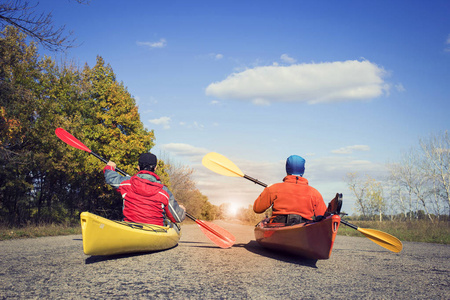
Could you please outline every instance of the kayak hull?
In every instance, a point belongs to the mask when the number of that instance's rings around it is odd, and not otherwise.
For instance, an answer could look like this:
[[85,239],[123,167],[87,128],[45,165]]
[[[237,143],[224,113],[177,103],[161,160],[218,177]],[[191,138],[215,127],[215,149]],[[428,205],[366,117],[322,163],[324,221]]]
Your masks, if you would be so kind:
[[272,225],[266,226],[261,223],[256,226],[254,231],[256,240],[263,247],[277,251],[289,253],[310,259],[328,259],[331,254],[334,242],[338,229],[340,223],[340,219],[339,215],[332,215],[319,222],[305,223],[290,226]]
[[117,221],[113,221],[88,212],[84,212],[80,214],[83,242],[83,250],[86,255],[110,255],[140,252],[150,252],[163,250],[171,248],[177,245],[181,235],[182,234],[173,228],[146,224]]

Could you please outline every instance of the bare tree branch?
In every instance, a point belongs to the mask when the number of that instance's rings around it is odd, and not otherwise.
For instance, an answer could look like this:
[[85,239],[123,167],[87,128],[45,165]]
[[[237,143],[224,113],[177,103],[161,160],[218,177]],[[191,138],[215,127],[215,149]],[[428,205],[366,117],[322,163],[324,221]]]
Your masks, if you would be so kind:
[[[31,5],[28,1],[18,0],[10,0],[0,4],[0,22],[3,28],[9,25],[14,26],[27,35],[36,40],[47,49],[53,51],[59,51],[74,47],[75,40],[71,38],[73,32],[66,33],[65,26],[55,27],[53,24],[52,14],[38,13],[36,8],[39,4]],[[75,1],[81,4],[88,4],[89,0],[77,0]]]

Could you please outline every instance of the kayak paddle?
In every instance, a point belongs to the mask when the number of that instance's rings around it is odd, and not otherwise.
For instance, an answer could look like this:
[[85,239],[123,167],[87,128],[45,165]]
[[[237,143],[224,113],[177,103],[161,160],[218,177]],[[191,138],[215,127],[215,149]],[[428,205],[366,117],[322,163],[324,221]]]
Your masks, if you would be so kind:
[[222,248],[228,248],[232,246],[235,242],[235,237],[227,231],[219,226],[213,223],[205,221],[199,220],[194,217],[188,213],[186,213],[186,216],[197,223],[204,234],[212,241],[218,246]]
[[361,228],[344,220],[341,219],[341,223],[354,229],[358,231],[375,243],[393,252],[398,253],[402,250],[402,244],[400,240],[393,236],[384,232],[378,230],[372,229],[367,229]]
[[266,184],[245,174],[230,160],[224,156],[220,154],[214,152],[210,152],[204,156],[202,160],[202,164],[207,168],[219,174],[232,177],[242,177],[262,186],[267,188]]
[[[94,156],[100,160],[105,163],[108,163],[108,161],[102,157],[90,150],[89,148],[76,138],[65,130],[61,128],[57,128],[54,133],[63,141],[67,144],[78,149],[85,151]],[[127,174],[122,170],[118,168],[115,169],[120,173],[125,176],[130,176]]]
[[[210,152],[203,157],[202,162],[204,166],[212,171],[222,175],[236,177],[242,177],[262,186],[267,188],[267,184],[266,184],[243,173],[234,163],[224,156],[220,154],[214,152]],[[401,241],[397,238],[391,235],[381,231],[372,229],[364,229],[350,223],[346,221],[341,219],[341,223],[350,227],[358,231],[375,243],[393,252],[399,253],[402,249],[402,245]]]
[[[194,221],[198,224],[205,235],[214,243],[218,246],[222,248],[228,248],[232,246],[235,242],[235,237],[224,229],[212,223],[196,219],[196,218],[186,212],[186,216]],[[85,151],[99,159],[105,163],[108,163],[108,160],[100,156],[89,149],[89,148],[76,138],[65,130],[61,128],[56,128],[55,133],[62,141],[71,146],[81,150]],[[115,169],[124,176],[130,176],[125,172],[118,168]]]

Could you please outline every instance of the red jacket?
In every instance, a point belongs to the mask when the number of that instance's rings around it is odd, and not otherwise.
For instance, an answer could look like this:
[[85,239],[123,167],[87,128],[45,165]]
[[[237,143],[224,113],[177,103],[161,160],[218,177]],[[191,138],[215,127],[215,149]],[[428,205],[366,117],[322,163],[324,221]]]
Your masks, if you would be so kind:
[[163,226],[165,217],[174,223],[178,223],[184,220],[185,216],[185,211],[180,207],[170,191],[160,181],[159,176],[152,172],[146,171],[140,171],[135,175],[131,177],[127,176],[126,177],[119,175],[111,166],[106,166],[104,170],[106,182],[115,188],[122,196],[123,200],[123,209],[124,221],[149,224],[153,224]]
[[295,214],[300,215],[304,218],[311,220],[313,216],[324,215],[327,208],[322,196],[316,189],[308,185],[308,180],[302,177],[293,175],[289,175],[284,178],[282,183],[276,183],[266,188],[255,201],[253,207],[254,212],[258,213],[262,213],[272,205],[273,217],[280,215]]

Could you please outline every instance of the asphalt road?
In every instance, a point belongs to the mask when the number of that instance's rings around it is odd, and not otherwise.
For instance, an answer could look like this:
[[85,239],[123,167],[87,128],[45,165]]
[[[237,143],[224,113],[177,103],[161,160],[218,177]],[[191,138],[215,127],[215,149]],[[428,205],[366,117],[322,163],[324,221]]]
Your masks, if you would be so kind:
[[288,255],[277,254],[261,248],[254,240],[253,227],[221,222],[216,223],[234,234],[237,240],[235,246],[229,249],[218,248],[205,237],[196,224],[182,225],[183,234],[178,246],[169,250],[154,253],[113,256],[87,256],[83,253],[81,235],[16,240],[0,242],[0,299],[450,299],[450,246],[433,244],[404,242],[403,252],[396,254],[384,249],[363,237],[337,237],[331,258],[326,260],[311,261]]

